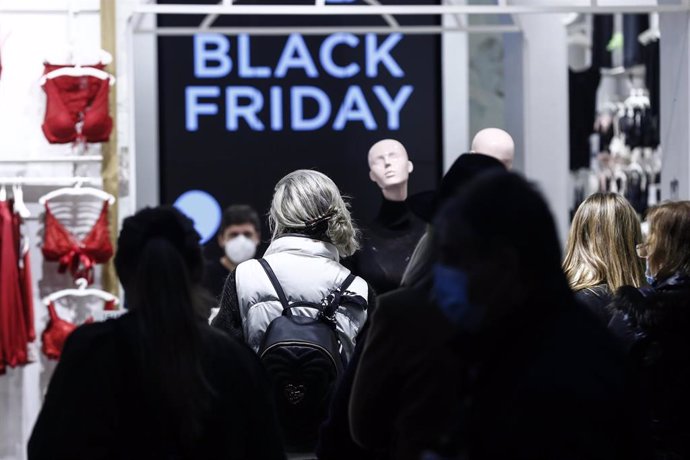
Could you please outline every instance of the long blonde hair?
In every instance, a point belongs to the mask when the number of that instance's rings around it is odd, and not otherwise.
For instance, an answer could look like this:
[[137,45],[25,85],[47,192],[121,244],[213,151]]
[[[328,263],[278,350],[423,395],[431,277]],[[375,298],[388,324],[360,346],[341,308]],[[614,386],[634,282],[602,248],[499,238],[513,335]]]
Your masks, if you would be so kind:
[[643,241],[639,218],[629,202],[621,196],[613,193],[596,193],[587,198],[579,207],[574,217],[568,238],[563,268],[571,288],[576,291],[605,283],[612,293],[623,285],[642,286],[644,278],[644,265],[641,259],[637,257],[635,246]]

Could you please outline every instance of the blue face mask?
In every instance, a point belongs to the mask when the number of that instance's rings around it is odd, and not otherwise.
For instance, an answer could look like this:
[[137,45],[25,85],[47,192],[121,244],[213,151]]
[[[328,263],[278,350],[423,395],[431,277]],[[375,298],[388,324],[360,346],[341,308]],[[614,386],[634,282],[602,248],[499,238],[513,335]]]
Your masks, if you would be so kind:
[[651,285],[654,283],[655,279],[650,270],[649,261],[648,259],[645,259],[646,265],[645,274],[646,280],[649,285]]
[[433,287],[436,303],[443,313],[454,323],[461,328],[468,331],[476,330],[483,318],[483,309],[477,307],[469,302],[468,293],[468,278],[466,273],[462,270],[444,265],[440,264],[435,264],[434,269],[434,282]]

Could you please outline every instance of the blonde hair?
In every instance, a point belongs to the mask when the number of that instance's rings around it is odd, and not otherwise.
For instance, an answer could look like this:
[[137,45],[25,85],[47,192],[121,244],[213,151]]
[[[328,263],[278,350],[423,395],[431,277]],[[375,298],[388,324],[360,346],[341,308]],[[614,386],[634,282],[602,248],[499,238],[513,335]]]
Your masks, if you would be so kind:
[[652,208],[646,216],[650,226],[647,251],[650,270],[656,279],[664,279],[679,271],[685,274],[690,274],[690,201],[667,202]]
[[325,230],[325,237],[336,246],[340,255],[344,257],[351,255],[359,248],[359,232],[352,220],[348,206],[343,199],[337,186],[329,177],[317,171],[304,169],[294,171],[281,179],[276,185],[269,214],[269,223],[272,233],[272,239],[291,231],[306,231],[319,225],[323,226]]
[[635,211],[626,199],[614,193],[596,193],[587,198],[579,207],[574,217],[568,238],[563,268],[571,288],[576,291],[605,283],[612,293],[623,285],[642,286],[644,278],[644,265],[641,259],[637,257],[635,245],[642,242],[642,233],[639,219]]

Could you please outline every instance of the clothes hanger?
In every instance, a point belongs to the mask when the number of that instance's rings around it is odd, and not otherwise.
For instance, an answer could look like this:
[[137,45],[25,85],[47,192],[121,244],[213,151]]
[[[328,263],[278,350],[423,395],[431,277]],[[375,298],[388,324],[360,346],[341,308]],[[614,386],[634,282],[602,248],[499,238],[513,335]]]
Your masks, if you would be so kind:
[[29,209],[27,208],[23,199],[23,191],[21,185],[15,183],[12,187],[13,196],[14,200],[14,209],[19,215],[21,218],[25,219],[31,216]]
[[42,301],[45,305],[49,305],[52,302],[65,297],[88,297],[88,296],[100,298],[106,302],[113,302],[115,306],[119,304],[119,299],[115,296],[108,292],[100,289],[92,288],[87,288],[88,284],[87,279],[81,278],[74,281],[78,288],[69,288],[58,291],[43,298]]
[[638,37],[638,41],[644,46],[654,42],[660,40],[661,34],[659,24],[659,13],[651,13],[649,16],[649,21],[650,27],[645,31],[641,33]]
[[52,71],[42,76],[39,82],[43,86],[47,80],[50,79],[62,76],[73,76],[71,77],[90,76],[104,80],[108,79],[111,86],[115,83],[115,77],[105,71],[92,67],[83,67],[79,65],[75,65],[74,67],[63,67]]
[[115,203],[115,197],[109,193],[102,190],[90,187],[82,187],[82,182],[78,181],[74,187],[70,187],[62,188],[52,191],[47,194],[40,197],[38,201],[41,205],[45,205],[45,203],[59,196],[67,195],[68,196],[80,196],[89,195],[94,196],[108,202],[109,206]]

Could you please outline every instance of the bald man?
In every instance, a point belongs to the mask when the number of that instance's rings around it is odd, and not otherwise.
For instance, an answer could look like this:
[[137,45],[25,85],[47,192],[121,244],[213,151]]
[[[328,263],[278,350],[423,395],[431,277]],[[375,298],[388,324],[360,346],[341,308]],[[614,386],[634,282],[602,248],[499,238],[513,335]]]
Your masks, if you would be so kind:
[[502,162],[508,170],[512,169],[515,147],[513,139],[506,131],[496,128],[487,128],[478,132],[472,141],[471,152],[484,154],[495,158]]

